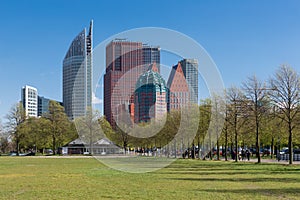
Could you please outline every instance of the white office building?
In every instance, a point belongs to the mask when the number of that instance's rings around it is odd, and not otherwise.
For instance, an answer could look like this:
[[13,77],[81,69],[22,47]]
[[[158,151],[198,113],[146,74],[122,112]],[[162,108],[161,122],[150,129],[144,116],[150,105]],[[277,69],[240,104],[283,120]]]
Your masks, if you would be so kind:
[[25,113],[27,117],[37,117],[38,115],[38,93],[36,88],[27,85],[22,88],[22,94],[21,99],[25,112]]

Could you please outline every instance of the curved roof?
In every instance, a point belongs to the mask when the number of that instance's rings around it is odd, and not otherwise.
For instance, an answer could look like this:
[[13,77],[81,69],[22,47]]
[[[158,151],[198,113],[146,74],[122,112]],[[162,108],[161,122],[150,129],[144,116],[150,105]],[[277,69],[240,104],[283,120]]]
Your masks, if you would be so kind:
[[165,80],[162,77],[156,70],[151,69],[149,70],[140,76],[136,84],[136,90],[150,86],[151,87],[155,86],[156,91],[165,92],[167,92],[167,88]]

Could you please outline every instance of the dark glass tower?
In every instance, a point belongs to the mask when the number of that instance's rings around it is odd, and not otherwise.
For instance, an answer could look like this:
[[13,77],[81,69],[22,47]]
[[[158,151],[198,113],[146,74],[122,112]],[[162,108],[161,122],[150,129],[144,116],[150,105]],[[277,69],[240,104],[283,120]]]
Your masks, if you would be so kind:
[[180,61],[180,64],[189,88],[189,93],[190,102],[193,103],[197,104],[198,102],[198,60],[196,59],[184,59]]
[[157,68],[158,70],[158,74],[160,71],[160,47],[156,46],[149,46],[144,44],[143,47],[143,53],[142,51],[143,57],[143,64],[145,68],[145,72],[146,71],[150,64],[156,63]]
[[92,105],[92,67],[93,63],[92,52],[93,35],[92,37],[93,27],[93,22],[91,20],[90,25],[88,33],[85,29],[78,34],[72,42],[69,48],[63,61],[63,102],[67,116],[72,120],[80,116],[84,116],[87,109],[89,107]]

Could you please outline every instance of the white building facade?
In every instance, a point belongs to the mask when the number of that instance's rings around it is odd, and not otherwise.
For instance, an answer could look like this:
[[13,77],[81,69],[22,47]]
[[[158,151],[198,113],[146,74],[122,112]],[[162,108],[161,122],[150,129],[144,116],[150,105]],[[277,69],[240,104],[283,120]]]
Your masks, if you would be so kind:
[[26,117],[37,117],[38,115],[38,92],[36,88],[27,85],[22,88],[21,100],[25,111]]

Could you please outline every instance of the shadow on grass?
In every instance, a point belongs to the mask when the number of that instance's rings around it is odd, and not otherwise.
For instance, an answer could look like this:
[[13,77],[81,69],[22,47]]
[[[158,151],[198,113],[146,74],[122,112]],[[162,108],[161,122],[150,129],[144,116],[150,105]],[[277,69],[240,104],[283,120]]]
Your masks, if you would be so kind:
[[167,170],[171,172],[175,172],[178,171],[182,172],[186,171],[189,173],[192,171],[208,171],[208,173],[210,173],[209,171],[213,171],[219,174],[223,172],[221,171],[227,171],[223,173],[225,174],[229,171],[235,171],[242,174],[253,173],[274,173],[272,172],[281,173],[300,173],[300,166],[290,166],[282,164],[263,163],[259,164],[243,162],[244,163],[222,162],[194,162],[181,162],[183,161],[175,163],[165,168]]
[[[204,181],[215,182],[213,181],[220,182],[272,182],[291,183],[300,183],[300,178],[196,178],[190,177],[192,178],[168,178],[169,180],[186,181]],[[299,190],[300,186],[299,185],[298,191]]]
[[212,171],[200,171],[202,170],[196,171],[192,171],[184,170],[182,171],[160,171],[155,173],[160,174],[164,174],[177,175],[175,174],[182,175],[259,175],[257,174],[266,175],[270,175],[275,174],[273,175],[282,174],[287,174],[298,175],[300,178],[300,174],[299,172],[291,171],[268,171],[264,170],[258,171],[253,170],[237,171],[231,171],[229,170],[226,172],[227,171],[219,172],[217,169],[216,172]]
[[198,191],[217,193],[230,193],[241,194],[254,193],[262,195],[268,195],[272,196],[276,195],[283,196],[286,194],[288,195],[292,194],[299,195],[300,193],[300,192],[299,188],[290,188],[272,189],[264,189],[254,188],[251,188],[247,189],[220,189],[222,190],[214,189],[205,189],[201,190],[201,189]]

